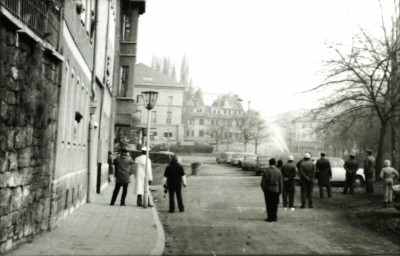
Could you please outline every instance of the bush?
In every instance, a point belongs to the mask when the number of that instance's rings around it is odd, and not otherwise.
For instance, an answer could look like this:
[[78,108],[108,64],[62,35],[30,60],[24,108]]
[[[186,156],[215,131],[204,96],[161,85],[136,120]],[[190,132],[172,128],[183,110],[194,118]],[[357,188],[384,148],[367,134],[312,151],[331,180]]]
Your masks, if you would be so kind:
[[170,147],[170,151],[177,153],[207,153],[209,154],[213,152],[213,146],[208,145],[204,145],[198,144],[200,145],[180,145],[172,146]]

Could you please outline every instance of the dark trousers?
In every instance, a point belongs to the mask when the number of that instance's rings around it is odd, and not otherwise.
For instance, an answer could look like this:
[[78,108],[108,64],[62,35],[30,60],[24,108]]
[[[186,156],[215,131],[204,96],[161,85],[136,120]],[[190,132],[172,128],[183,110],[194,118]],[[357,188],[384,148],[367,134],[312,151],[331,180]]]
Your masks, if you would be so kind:
[[300,184],[301,188],[301,199],[303,206],[306,202],[307,197],[310,205],[311,203],[312,205],[312,199],[313,185],[313,181],[310,181],[302,180]]
[[277,220],[277,213],[279,201],[279,194],[281,194],[277,192],[273,192],[265,191],[264,194],[266,204],[267,214],[267,218],[271,220]]
[[128,184],[129,183],[119,183],[117,182],[114,189],[111,201],[111,205],[114,205],[115,202],[119,193],[119,192],[121,185],[123,189],[121,197],[121,205],[125,205],[125,199],[127,194]]
[[350,194],[353,194],[354,192],[354,184],[356,176],[355,174],[346,174],[345,186],[344,187],[343,194],[347,194],[348,192],[348,190],[350,190]]
[[174,212],[175,210],[175,194],[176,194],[178,205],[179,211],[183,212],[184,211],[184,207],[182,197],[182,187],[181,185],[177,185],[175,186],[170,186],[168,187],[169,197],[169,212]]
[[324,198],[324,193],[323,188],[326,187],[327,192],[327,196],[330,197],[331,197],[331,186],[329,182],[326,186],[321,186],[320,184],[319,189],[320,197],[321,199]]
[[374,174],[366,174],[365,179],[366,177],[366,193],[374,193],[373,182],[372,183],[373,175]]
[[293,181],[284,181],[283,184],[282,197],[283,201],[283,205],[285,208],[288,204],[288,197],[289,199],[289,207],[293,207],[294,203],[295,186]]

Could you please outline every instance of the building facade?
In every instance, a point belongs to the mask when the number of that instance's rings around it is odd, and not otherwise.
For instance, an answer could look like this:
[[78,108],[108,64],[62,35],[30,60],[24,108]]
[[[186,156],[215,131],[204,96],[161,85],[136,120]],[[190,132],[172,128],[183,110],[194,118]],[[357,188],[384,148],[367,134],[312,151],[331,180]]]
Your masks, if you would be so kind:
[[[107,153],[113,149],[116,104],[115,97],[120,84],[113,81],[120,79],[120,63],[126,63],[125,57],[132,57],[130,52],[124,55],[120,45],[116,43],[122,35],[121,25],[125,22],[120,14],[128,10],[131,20],[129,26],[133,35],[137,31],[138,15],[144,12],[145,1],[113,0],[5,0],[0,2],[0,163],[0,253],[5,252],[42,231],[51,229],[85,202],[91,202],[93,193],[98,193],[108,184],[107,179],[108,174]],[[131,79],[131,97],[133,100],[133,72]],[[136,45],[129,41],[130,50],[135,49]],[[120,11],[127,6],[132,8]]]
[[[134,96],[137,103],[137,108],[135,114],[137,122],[136,127],[139,133],[138,139],[144,137],[140,135],[141,128],[147,128],[147,110],[144,106],[142,95],[141,95],[143,91],[155,91],[159,92],[157,102],[150,115],[152,128],[150,136],[153,144],[163,144],[167,146],[183,141],[182,111],[183,107],[183,96],[185,86],[178,83],[172,79],[159,72],[152,69],[141,63],[136,65],[135,72],[135,85]],[[138,144],[142,144],[144,141],[138,141]]]

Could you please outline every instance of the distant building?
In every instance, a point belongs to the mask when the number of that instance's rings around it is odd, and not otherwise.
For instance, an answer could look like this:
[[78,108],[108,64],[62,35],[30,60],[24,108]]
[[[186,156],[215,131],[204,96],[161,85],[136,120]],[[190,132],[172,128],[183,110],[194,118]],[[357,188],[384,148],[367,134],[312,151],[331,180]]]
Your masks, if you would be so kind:
[[[180,84],[169,77],[149,67],[141,63],[136,65],[135,70],[135,82],[134,97],[137,103],[135,115],[137,121],[135,127],[139,133],[138,139],[142,138],[141,133],[142,129],[147,127],[147,110],[144,106],[142,95],[142,91],[156,91],[159,93],[156,105],[151,111],[151,139],[154,144],[163,144],[167,146],[171,144],[175,144],[183,141],[182,111],[183,107],[183,97],[185,86]],[[138,144],[142,144],[144,141],[137,141]]]

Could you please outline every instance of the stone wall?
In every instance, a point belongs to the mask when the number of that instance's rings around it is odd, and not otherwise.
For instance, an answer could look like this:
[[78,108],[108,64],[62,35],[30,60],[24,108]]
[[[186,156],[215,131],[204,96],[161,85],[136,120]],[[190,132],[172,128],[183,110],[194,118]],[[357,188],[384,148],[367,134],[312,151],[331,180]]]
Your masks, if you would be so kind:
[[37,233],[49,229],[51,210],[51,183],[54,166],[57,106],[59,86],[59,65],[55,59],[42,50],[42,45],[23,34],[17,35],[15,28],[4,19],[2,19],[0,29],[0,182],[0,253],[10,249],[19,243],[31,238]]

